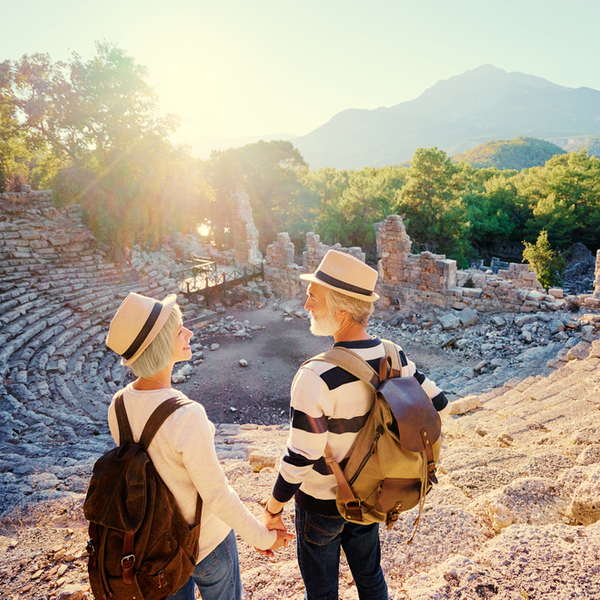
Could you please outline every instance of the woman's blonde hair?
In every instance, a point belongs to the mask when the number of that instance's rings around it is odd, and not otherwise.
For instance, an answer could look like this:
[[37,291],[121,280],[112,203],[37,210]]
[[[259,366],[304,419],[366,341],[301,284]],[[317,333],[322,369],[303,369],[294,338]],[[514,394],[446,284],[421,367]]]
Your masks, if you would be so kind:
[[330,315],[336,311],[345,310],[349,312],[350,317],[353,322],[365,328],[368,326],[368,320],[374,309],[373,303],[354,298],[325,287],[326,293],[326,300]]
[[175,303],[167,320],[160,331],[155,338],[143,352],[130,366],[131,371],[138,377],[146,378],[151,376],[160,371],[170,363],[173,350],[173,344],[176,330],[181,321],[182,315],[180,308]]

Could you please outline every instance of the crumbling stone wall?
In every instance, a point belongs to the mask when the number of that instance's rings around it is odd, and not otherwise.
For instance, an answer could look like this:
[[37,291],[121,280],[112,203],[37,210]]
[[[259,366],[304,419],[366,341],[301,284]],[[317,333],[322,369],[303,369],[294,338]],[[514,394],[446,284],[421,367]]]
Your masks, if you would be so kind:
[[365,263],[365,254],[360,247],[343,248],[338,242],[332,246],[328,246],[320,241],[320,236],[312,231],[306,234],[306,249],[303,253],[303,266],[306,272],[310,273],[314,272],[327,252],[332,249],[347,253],[357,258]]
[[276,294],[285,298],[290,299],[301,298],[303,294],[303,289],[298,275],[305,271],[294,262],[295,248],[287,232],[278,233],[277,241],[271,244],[267,247],[264,269],[265,280],[270,283]]
[[263,258],[258,246],[259,233],[254,223],[253,218],[252,210],[247,192],[242,189],[232,195],[233,202],[232,221],[232,230],[234,243],[235,259],[242,264],[255,263]]
[[287,232],[278,234],[277,241],[267,247],[265,267],[265,279],[271,283],[273,289],[278,295],[288,299],[301,299],[305,296],[305,292],[308,284],[299,279],[299,274],[314,272],[329,249],[333,249],[349,253],[365,263],[365,254],[360,247],[343,248],[339,243],[331,246],[321,243],[319,235],[312,232],[306,234],[306,249],[303,253],[303,266],[294,263],[295,248]]
[[410,253],[411,242],[400,216],[391,214],[383,223],[376,224],[377,246],[380,259],[378,266],[380,277],[378,288],[384,304],[396,303],[406,308],[415,309],[427,305],[459,310],[469,307],[482,311],[500,310],[504,311],[529,312],[540,310],[557,310],[566,303],[562,298],[562,290],[552,290],[546,293],[526,264],[509,264],[508,269],[500,269],[497,275],[475,271],[458,271],[456,261],[448,259],[443,255],[437,255],[427,252],[416,255]]

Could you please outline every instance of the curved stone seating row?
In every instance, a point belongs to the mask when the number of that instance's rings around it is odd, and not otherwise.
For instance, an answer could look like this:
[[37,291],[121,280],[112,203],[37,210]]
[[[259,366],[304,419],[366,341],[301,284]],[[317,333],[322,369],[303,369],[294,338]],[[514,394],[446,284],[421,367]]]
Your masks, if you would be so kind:
[[169,293],[178,292],[177,284],[153,268],[141,273],[130,267],[117,266],[107,258],[103,249],[94,246],[90,236],[77,222],[69,224],[70,213],[60,214],[47,203],[50,216],[65,232],[48,232],[48,225],[39,211],[34,215],[37,225],[26,216],[17,223],[18,215],[9,211],[2,214],[7,217],[0,223],[0,437],[5,451],[0,458],[0,477],[8,470],[17,480],[22,475],[56,469],[58,455],[68,456],[70,461],[79,466],[95,459],[110,443],[106,415],[109,402],[115,391],[130,380],[130,370],[121,366],[119,357],[105,346],[109,323],[121,301],[132,291],[159,298]]

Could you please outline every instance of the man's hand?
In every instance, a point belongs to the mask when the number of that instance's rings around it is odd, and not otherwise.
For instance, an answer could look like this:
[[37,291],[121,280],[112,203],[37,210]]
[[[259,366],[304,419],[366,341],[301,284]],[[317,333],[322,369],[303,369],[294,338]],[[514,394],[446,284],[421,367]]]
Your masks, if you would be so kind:
[[258,553],[262,554],[271,558],[274,557],[274,551],[282,547],[287,547],[289,540],[294,539],[294,534],[286,532],[284,527],[284,529],[277,529],[277,538],[274,544],[267,550],[262,550],[255,547],[255,549]]

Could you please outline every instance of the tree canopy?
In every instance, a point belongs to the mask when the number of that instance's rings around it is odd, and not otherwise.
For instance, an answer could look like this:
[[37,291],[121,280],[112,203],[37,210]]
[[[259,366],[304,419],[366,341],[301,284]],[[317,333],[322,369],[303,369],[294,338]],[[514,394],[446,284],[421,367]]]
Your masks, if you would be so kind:
[[223,232],[228,229],[231,217],[231,195],[239,189],[244,189],[249,195],[252,208],[254,221],[260,233],[260,243],[263,249],[274,240],[279,232],[288,231],[292,239],[299,242],[311,227],[315,197],[306,192],[298,176],[305,171],[307,166],[299,152],[289,141],[259,142],[238,148],[234,148],[224,151],[214,151],[203,167],[203,175],[216,191],[217,201],[210,206],[207,215],[213,229],[218,238],[222,238]]
[[174,148],[167,138],[178,122],[174,117],[159,115],[154,92],[146,81],[147,71],[122,50],[111,44],[100,42],[96,44],[96,56],[85,62],[75,53],[69,62],[53,62],[48,54],[25,55],[19,61],[3,63],[3,112],[10,111],[17,124],[17,135],[27,139],[30,147],[40,153],[42,177],[51,184],[59,203],[80,203],[86,209],[90,226],[94,233],[118,251],[137,242],[154,243],[169,232],[187,230],[200,220],[212,197],[212,189],[199,178],[196,162],[182,150]]

